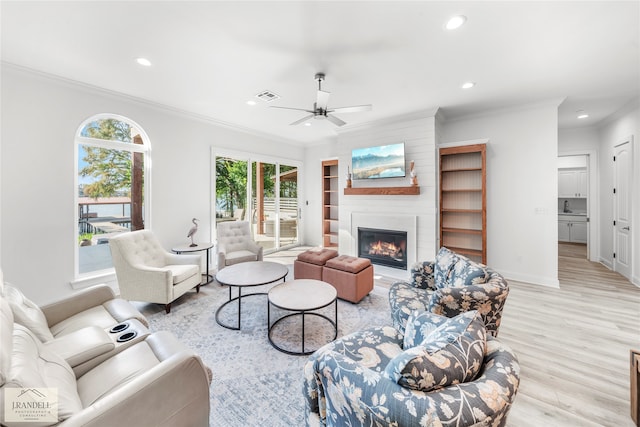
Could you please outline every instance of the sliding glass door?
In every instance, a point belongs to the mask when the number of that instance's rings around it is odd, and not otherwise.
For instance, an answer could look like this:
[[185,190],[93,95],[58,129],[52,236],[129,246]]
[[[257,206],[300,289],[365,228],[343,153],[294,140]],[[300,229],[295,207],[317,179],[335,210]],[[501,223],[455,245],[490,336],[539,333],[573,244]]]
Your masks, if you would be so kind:
[[279,170],[279,215],[279,241],[281,247],[299,243],[298,242],[299,208],[298,203],[298,168],[294,166],[283,165],[281,164]]
[[256,242],[263,247],[265,252],[276,249],[276,209],[275,184],[273,178],[277,166],[273,163],[257,162],[252,162],[252,188],[251,197],[253,211],[252,222]]
[[273,252],[279,249],[298,245],[299,241],[298,176],[299,165],[282,164],[277,161],[262,161],[243,157],[240,153],[225,156],[215,155],[215,195],[216,223],[223,221],[246,220],[251,223],[254,240],[264,248],[265,253]]

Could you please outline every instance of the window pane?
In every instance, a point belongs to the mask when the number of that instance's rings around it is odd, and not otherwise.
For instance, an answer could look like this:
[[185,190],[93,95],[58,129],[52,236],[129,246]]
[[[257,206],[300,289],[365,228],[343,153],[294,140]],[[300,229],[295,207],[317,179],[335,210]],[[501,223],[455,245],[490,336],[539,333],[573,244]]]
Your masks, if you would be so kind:
[[120,233],[144,228],[144,176],[144,154],[124,150],[95,147],[79,144],[78,149],[78,218],[79,270],[80,274],[107,269],[113,267],[108,244],[109,238]]
[[275,249],[276,224],[275,195],[275,164],[260,162],[252,162],[252,194],[253,208],[252,223],[254,231],[254,237],[257,243],[267,251]]
[[241,220],[248,219],[246,202],[247,203],[246,191],[247,183],[247,162],[224,157],[216,157],[216,221]]
[[141,133],[127,123],[114,119],[101,119],[88,123],[81,131],[80,136],[127,143],[133,143],[132,135],[137,135]]
[[284,165],[280,165],[280,200],[279,204],[280,208],[280,247],[291,245],[297,243],[298,239],[298,172],[296,167]]

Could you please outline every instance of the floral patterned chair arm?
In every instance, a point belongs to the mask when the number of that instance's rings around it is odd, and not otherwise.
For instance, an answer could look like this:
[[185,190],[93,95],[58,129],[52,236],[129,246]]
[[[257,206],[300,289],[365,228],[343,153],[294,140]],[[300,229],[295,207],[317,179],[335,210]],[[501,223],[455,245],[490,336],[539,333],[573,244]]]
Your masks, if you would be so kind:
[[434,270],[435,263],[432,261],[427,261],[423,262],[418,262],[412,265],[411,270],[411,283],[414,287],[424,289],[435,289],[435,285]]
[[315,371],[326,397],[325,402],[326,410],[325,415],[307,419],[307,425],[334,426],[444,426],[506,426],[506,416],[513,402],[519,383],[519,365],[516,357],[507,346],[491,338],[487,339],[487,351],[480,376],[471,382],[453,385],[430,392],[423,392],[405,388],[386,378],[378,371],[370,369],[357,361],[337,352],[324,353],[317,361]]
[[487,283],[460,287],[449,287],[436,290],[431,294],[426,310],[430,312],[448,317],[453,317],[463,312],[473,310],[477,310],[482,316],[488,334],[497,337],[503,310],[509,291],[508,283],[499,275],[494,273]]
[[303,389],[308,425],[320,425],[309,421],[309,419],[324,419],[326,415],[325,390],[322,386],[319,376],[319,361],[323,359],[325,354],[338,354],[363,366],[372,367],[377,367],[378,371],[383,370],[392,358],[397,354],[402,351],[401,347],[403,340],[403,336],[390,326],[371,327],[361,331],[354,332],[324,346],[311,355],[304,367],[304,382]]

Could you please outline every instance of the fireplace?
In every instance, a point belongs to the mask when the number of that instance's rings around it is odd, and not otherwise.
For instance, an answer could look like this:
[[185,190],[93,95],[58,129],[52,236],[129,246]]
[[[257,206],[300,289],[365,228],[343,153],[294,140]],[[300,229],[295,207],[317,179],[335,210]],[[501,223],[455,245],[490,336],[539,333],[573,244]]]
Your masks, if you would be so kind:
[[401,231],[387,230],[370,228],[358,227],[358,256],[364,258],[370,259],[373,264],[381,265],[406,270],[407,266],[407,231]]

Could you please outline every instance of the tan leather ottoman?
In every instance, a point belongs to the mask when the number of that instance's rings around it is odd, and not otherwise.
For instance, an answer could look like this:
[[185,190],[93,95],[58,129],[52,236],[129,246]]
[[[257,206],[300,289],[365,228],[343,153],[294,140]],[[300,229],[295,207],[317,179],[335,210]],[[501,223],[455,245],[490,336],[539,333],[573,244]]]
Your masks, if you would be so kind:
[[324,248],[318,249],[311,249],[301,253],[294,262],[294,279],[309,279],[322,280],[322,268],[328,260],[338,256],[338,252],[336,250]]
[[368,259],[343,255],[327,260],[322,270],[322,280],[333,285],[337,289],[338,298],[355,303],[360,302],[373,288],[373,267]]

